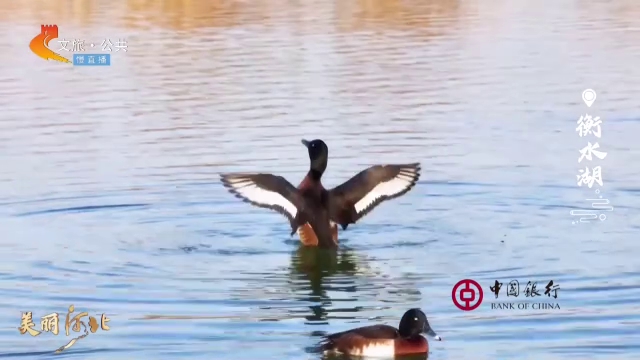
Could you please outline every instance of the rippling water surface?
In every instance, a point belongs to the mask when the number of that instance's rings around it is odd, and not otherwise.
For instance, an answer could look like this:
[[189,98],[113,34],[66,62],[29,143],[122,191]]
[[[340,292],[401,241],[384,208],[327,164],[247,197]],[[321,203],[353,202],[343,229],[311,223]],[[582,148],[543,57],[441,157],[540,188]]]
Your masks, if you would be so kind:
[[[640,5],[635,1],[410,1],[115,1],[0,1],[0,54],[0,229],[0,357],[45,358],[69,340],[63,333],[67,306],[111,317],[111,331],[91,334],[59,356],[82,359],[144,358],[163,359],[319,359],[310,350],[322,334],[371,323],[395,324],[408,307],[422,307],[444,341],[431,343],[430,359],[636,359],[640,356],[639,165],[640,103]],[[418,186],[407,195],[382,205],[343,235],[338,253],[300,248],[281,215],[249,206],[229,195],[217,181],[220,172],[259,171],[278,173],[297,185],[307,170],[308,159],[300,138],[324,138],[331,152],[324,184],[334,187],[369,164],[421,161],[424,171]],[[75,67],[38,58],[27,47],[42,23],[59,24],[61,37],[99,43],[104,39],[127,39],[128,52],[112,53],[112,67]],[[576,186],[579,151],[589,141],[598,143],[608,155],[601,161],[604,183],[600,193],[615,207],[603,222],[572,224],[571,209],[587,208],[595,190]],[[492,310],[489,303],[498,301],[488,288],[497,279],[504,281],[539,281],[541,290],[550,278],[560,285],[558,310]],[[484,304],[474,311],[462,312],[451,303],[452,285],[467,277],[484,285]],[[17,329],[22,311],[32,311],[36,318],[56,310],[61,315],[61,334],[20,335]],[[578,118],[587,112],[602,118],[602,138],[579,137],[575,130]],[[598,99],[590,109],[580,101],[583,89],[595,88]]]

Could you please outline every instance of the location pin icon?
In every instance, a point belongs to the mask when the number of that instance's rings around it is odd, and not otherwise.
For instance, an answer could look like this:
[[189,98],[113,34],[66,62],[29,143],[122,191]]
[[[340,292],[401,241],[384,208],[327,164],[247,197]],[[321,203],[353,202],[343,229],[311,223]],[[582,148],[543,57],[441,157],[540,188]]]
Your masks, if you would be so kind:
[[587,89],[583,91],[582,96],[583,100],[588,107],[591,107],[594,102],[596,98],[596,93],[594,90],[590,89]]

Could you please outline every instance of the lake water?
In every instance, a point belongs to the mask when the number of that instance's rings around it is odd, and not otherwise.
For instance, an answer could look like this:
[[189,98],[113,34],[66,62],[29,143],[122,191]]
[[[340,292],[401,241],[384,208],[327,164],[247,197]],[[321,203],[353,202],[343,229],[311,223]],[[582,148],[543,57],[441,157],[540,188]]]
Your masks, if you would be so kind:
[[[310,351],[322,334],[374,323],[396,324],[409,307],[422,307],[443,342],[431,342],[430,359],[637,359],[640,355],[640,204],[638,135],[640,131],[640,4],[636,1],[381,0],[299,1],[52,1],[0,1],[0,28],[5,35],[0,45],[0,246],[0,357],[45,359],[72,338],[64,335],[64,317],[70,304],[93,315],[107,313],[111,330],[90,334],[59,356],[80,359],[320,359]],[[220,172],[253,171],[277,173],[297,185],[308,169],[308,157],[299,139],[324,138],[331,152],[324,184],[332,188],[371,164],[421,162],[424,174],[409,194],[384,204],[342,234],[338,253],[301,249],[284,216],[243,203],[226,192],[217,179]],[[94,41],[126,39],[128,51],[112,52],[111,67],[78,67],[37,58],[27,46],[43,24],[58,24],[61,38]],[[521,302],[527,281],[536,281],[542,297],[528,301],[557,302],[561,309],[495,310],[490,303],[505,301],[507,284],[515,278],[521,283]],[[484,303],[474,311],[460,311],[451,300],[452,286],[464,278],[477,280],[484,289]],[[20,335],[20,312],[32,311],[37,328],[41,315],[60,312],[60,334]],[[605,211],[606,220],[580,224],[570,210],[591,208],[589,198],[609,198],[614,211]],[[582,167],[601,165],[604,186],[578,187],[576,176]],[[584,113],[601,117],[601,137],[577,135],[577,121]],[[599,143],[607,158],[576,162],[587,142]],[[596,103],[589,109],[580,98],[586,87],[597,91]],[[557,299],[546,297],[542,291],[549,280],[560,286]],[[497,279],[505,284],[497,300],[488,287]]]

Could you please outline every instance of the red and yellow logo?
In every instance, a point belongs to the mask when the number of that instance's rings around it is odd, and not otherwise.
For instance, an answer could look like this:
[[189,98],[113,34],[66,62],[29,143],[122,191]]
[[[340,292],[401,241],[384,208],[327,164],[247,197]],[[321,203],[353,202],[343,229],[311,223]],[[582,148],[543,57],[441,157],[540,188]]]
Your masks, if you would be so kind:
[[51,50],[48,46],[49,42],[53,39],[58,38],[58,25],[41,25],[41,33],[34,37],[30,43],[29,46],[33,53],[42,58],[46,60],[55,60],[61,62],[67,63],[71,63],[71,61],[63,57]]

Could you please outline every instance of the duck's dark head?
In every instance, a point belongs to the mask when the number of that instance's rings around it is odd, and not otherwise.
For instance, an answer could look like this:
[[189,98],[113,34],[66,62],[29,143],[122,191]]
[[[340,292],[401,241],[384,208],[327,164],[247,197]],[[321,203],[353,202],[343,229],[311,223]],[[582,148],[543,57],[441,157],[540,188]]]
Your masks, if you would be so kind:
[[322,140],[318,139],[312,141],[308,141],[303,139],[301,143],[308,148],[308,152],[310,160],[310,172],[313,177],[319,180],[322,175],[326,169],[327,165],[328,157],[328,147]]
[[419,309],[415,308],[407,311],[402,318],[399,325],[399,333],[404,338],[413,338],[418,336],[421,334],[425,334],[431,336],[436,340],[440,341],[441,337],[435,333],[429,324],[426,315]]

